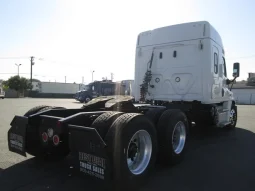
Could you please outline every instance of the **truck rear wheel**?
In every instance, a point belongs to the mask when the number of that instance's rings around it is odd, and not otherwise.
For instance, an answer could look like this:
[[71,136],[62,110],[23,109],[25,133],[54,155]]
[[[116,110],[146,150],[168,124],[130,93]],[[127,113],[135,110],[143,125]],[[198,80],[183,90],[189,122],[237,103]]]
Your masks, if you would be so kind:
[[114,185],[116,190],[123,190],[135,188],[137,189],[137,186],[141,186],[148,177],[151,171],[153,170],[156,159],[157,151],[157,138],[156,129],[151,121],[146,117],[144,115],[132,113],[127,113],[118,117],[114,122],[110,128],[105,138],[105,141],[109,148],[109,152],[111,157],[111,161],[113,161],[113,171]]
[[164,108],[155,108],[148,110],[145,114],[145,116],[149,118],[156,126],[158,122],[160,117],[162,114],[166,109]]
[[104,139],[104,138],[113,122],[121,115],[124,113],[122,112],[115,112],[111,111],[102,114],[95,119],[91,126],[91,127],[96,129],[101,137]]
[[186,139],[188,129],[189,125],[188,120],[185,114],[179,110],[171,109],[169,109],[164,112],[161,116],[158,123],[157,128],[158,136],[159,152],[159,156],[158,158],[160,163],[168,165],[169,164],[174,164],[179,162],[182,158],[185,149]]

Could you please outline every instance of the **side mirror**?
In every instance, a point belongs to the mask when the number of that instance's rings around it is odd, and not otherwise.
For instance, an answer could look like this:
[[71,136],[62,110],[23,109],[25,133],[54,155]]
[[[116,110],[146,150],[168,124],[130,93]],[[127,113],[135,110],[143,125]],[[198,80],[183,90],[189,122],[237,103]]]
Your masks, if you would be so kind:
[[233,66],[233,77],[239,77],[240,73],[240,64],[238,63],[234,63]]

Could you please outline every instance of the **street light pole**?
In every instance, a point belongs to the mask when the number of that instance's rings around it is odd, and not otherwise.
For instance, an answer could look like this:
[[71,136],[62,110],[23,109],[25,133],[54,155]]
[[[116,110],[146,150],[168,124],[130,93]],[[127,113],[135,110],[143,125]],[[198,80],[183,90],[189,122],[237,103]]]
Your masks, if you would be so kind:
[[92,83],[93,81],[93,73],[96,71],[92,71]]
[[16,64],[15,62],[15,64],[18,68],[18,77],[19,75],[19,67],[23,64]]
[[[33,68],[32,68],[34,64],[34,58],[35,57],[31,56],[30,61],[31,66],[30,79],[32,85],[32,74]],[[31,90],[32,90],[32,89],[31,88]]]

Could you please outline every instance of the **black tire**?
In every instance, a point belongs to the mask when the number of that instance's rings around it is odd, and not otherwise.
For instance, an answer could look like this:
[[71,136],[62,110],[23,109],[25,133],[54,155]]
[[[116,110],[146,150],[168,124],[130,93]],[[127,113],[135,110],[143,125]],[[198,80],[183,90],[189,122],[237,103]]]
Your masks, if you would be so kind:
[[[37,157],[43,157],[49,154],[50,153],[46,153],[41,147],[41,144],[39,140],[37,138],[38,136],[38,129],[35,127],[33,127],[27,130],[26,139],[26,152],[31,155]],[[66,109],[62,107],[51,106],[47,106],[43,105],[42,106],[38,106],[31,109],[23,115],[27,117],[34,114],[45,111],[51,109]],[[53,155],[55,154],[61,157],[65,156],[70,152],[65,149],[62,148],[58,150],[53,154],[50,155]],[[34,139],[35,137],[36,139]]]
[[93,99],[89,96],[86,96],[85,101],[84,99],[84,103],[87,103]]
[[41,106],[37,106],[32,108],[25,113],[24,116],[29,117],[29,116],[37,113],[42,109],[46,107],[50,107],[46,105],[39,105]]
[[[172,165],[180,162],[183,156],[185,150],[187,134],[188,130],[189,124],[188,120],[186,116],[182,111],[175,109],[169,109],[164,112],[161,116],[158,123],[157,128],[158,137],[159,151],[158,160],[161,164],[168,165]],[[176,152],[175,151],[173,144],[173,135],[176,125],[180,122],[184,125],[183,128],[184,129],[182,132],[186,131],[185,132],[185,137],[184,144],[182,144],[180,151]]]
[[45,107],[38,111],[37,114],[38,112],[42,112],[52,109],[67,109],[63,107],[52,106],[48,106],[46,107]]
[[[92,100],[92,97],[88,96],[86,96],[85,99],[80,100],[80,103],[87,103]],[[90,101],[87,100],[88,98],[89,100]]]
[[149,109],[145,114],[145,116],[149,118],[154,124],[156,127],[157,125],[157,124],[159,120],[159,119],[162,114],[166,109],[164,108],[152,108],[154,109]]
[[233,104],[232,103],[231,109],[231,113],[233,111],[234,112],[233,115],[233,123],[230,124],[225,127],[227,129],[234,129],[236,127],[237,121],[237,113],[238,115],[237,110],[237,106]]
[[96,129],[101,137],[104,139],[110,127],[113,123],[119,116],[123,114],[123,112],[115,112],[111,111],[102,114],[95,119],[91,126],[91,127]]
[[[144,115],[132,113],[127,113],[118,117],[114,122],[110,128],[105,138],[105,141],[108,146],[108,150],[111,162],[112,160],[113,182],[114,190],[125,190],[136,189],[140,187],[148,178],[154,167],[156,161],[157,153],[157,138],[156,129],[153,123],[146,117]],[[143,171],[139,174],[135,174],[130,171],[128,167],[127,160],[127,152],[129,143],[133,135],[140,130],[145,130],[142,132],[146,132],[150,135],[151,141],[151,146],[152,150],[150,160],[148,160],[148,164]]]
[[40,105],[42,106],[37,106],[33,108],[32,108],[24,114],[24,116],[29,117],[31,115],[41,112],[51,109],[66,109],[63,107],[52,106]]

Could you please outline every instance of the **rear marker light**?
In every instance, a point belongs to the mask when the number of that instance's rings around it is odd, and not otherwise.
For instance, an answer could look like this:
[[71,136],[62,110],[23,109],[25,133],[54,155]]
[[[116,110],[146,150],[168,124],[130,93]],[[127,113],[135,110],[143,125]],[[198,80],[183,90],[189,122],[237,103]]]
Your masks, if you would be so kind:
[[54,145],[58,145],[60,141],[59,136],[58,135],[54,135],[53,137],[53,141]]
[[61,122],[59,121],[57,121],[57,127],[61,127]]
[[46,132],[45,131],[42,135],[42,138],[43,142],[47,142],[48,140],[48,136]]

